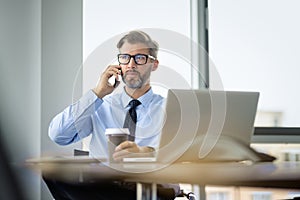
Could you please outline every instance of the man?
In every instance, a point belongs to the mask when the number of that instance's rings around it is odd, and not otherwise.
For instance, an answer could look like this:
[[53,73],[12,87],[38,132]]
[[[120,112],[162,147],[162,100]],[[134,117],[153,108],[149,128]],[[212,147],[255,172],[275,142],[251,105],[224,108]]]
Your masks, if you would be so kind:
[[[92,157],[96,157],[107,156],[107,141],[104,133],[106,128],[120,128],[125,126],[128,111],[130,110],[133,102],[135,103],[136,121],[132,119],[135,126],[133,130],[130,126],[130,133],[134,139],[131,141],[126,141],[117,146],[113,155],[113,159],[117,161],[122,160],[122,158],[139,154],[152,154],[158,146],[160,137],[160,133],[163,120],[163,110],[165,99],[159,95],[153,93],[150,83],[150,76],[153,71],[157,70],[159,62],[157,59],[158,44],[151,39],[149,35],[141,31],[131,31],[118,42],[117,47],[119,50],[118,59],[119,65],[112,65],[108,66],[101,76],[99,81],[96,86],[86,94],[76,103],[68,107],[54,118],[49,127],[49,137],[58,144],[65,145],[76,142],[92,134],[89,150]],[[54,182],[49,180],[45,180],[55,199],[64,198],[68,196],[77,196],[73,199],[79,199],[77,194],[67,191],[68,186],[63,183]],[[126,190],[127,184],[123,184],[117,186],[111,183],[108,188],[106,184],[105,190],[120,186],[122,199],[125,199],[124,195],[130,199],[136,194],[130,189]],[[93,187],[97,187],[97,192],[104,185],[89,185],[87,189],[90,196],[87,198],[84,193],[81,186],[80,194],[87,199],[93,199],[91,189]],[[122,75],[122,79],[125,84],[123,92],[118,94],[113,94],[113,92],[120,82],[119,75]],[[116,80],[115,84],[110,83],[110,80],[113,76]],[[97,199],[105,199],[105,197],[100,197],[95,194]],[[55,189],[59,185],[59,191]],[[54,195],[62,195],[65,197],[56,196]],[[110,196],[108,199],[115,198]],[[178,192],[178,186],[175,191]]]

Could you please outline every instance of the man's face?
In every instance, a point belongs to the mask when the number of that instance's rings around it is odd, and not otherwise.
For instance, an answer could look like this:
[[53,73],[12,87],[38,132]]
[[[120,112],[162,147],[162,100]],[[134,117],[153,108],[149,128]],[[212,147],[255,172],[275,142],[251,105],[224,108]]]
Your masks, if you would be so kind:
[[[158,63],[158,61],[156,61],[150,58],[147,59],[147,63],[142,65],[140,65],[136,64],[133,57],[131,57],[129,63],[127,64],[120,64],[122,71],[123,74],[122,79],[128,88],[136,89],[140,88],[146,84],[150,82],[150,78],[151,72],[152,71],[156,70]],[[126,41],[120,49],[120,54],[128,54],[132,56],[139,54],[149,55],[149,51],[148,47],[144,44],[140,43],[136,44],[131,44],[127,42]]]

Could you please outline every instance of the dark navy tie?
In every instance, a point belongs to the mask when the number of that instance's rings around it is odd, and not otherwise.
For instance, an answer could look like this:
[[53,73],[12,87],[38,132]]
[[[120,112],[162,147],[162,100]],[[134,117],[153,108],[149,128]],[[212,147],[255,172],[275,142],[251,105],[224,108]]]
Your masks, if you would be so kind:
[[130,108],[126,115],[123,127],[129,129],[130,135],[129,139],[130,141],[134,141],[135,139],[135,134],[137,118],[136,107],[142,103],[138,100],[134,99],[135,100],[131,100],[128,105],[130,106]]

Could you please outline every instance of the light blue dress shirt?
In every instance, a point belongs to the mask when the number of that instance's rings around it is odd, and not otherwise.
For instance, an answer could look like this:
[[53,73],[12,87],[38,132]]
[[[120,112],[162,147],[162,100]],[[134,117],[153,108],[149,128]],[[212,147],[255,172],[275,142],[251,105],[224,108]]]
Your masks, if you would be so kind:
[[[119,93],[109,95],[101,99],[96,96],[93,91],[90,90],[75,103],[66,108],[65,110],[54,117],[49,126],[49,135],[52,140],[61,145],[67,145],[78,141],[92,134],[89,149],[91,157],[100,157],[107,156],[107,140],[105,134],[105,128],[122,128],[126,114],[129,109],[128,103],[133,99],[123,90]],[[153,93],[152,88],[149,91],[138,99],[142,103],[136,108],[137,116],[137,124],[135,136],[136,137],[135,142],[140,146],[149,146],[155,148],[159,146],[160,135],[165,118],[165,113],[164,108],[166,99],[159,95]]]

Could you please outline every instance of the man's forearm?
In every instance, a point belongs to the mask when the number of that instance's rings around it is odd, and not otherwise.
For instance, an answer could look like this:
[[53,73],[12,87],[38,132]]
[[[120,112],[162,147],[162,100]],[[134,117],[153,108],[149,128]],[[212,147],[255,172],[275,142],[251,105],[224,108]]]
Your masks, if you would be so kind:
[[86,94],[80,100],[66,108],[65,110],[54,117],[50,124],[49,129],[49,136],[52,140],[61,145],[66,145],[77,141],[89,135],[93,130],[93,125],[91,117],[95,112],[96,109],[101,105],[102,101],[95,96],[91,90]]

